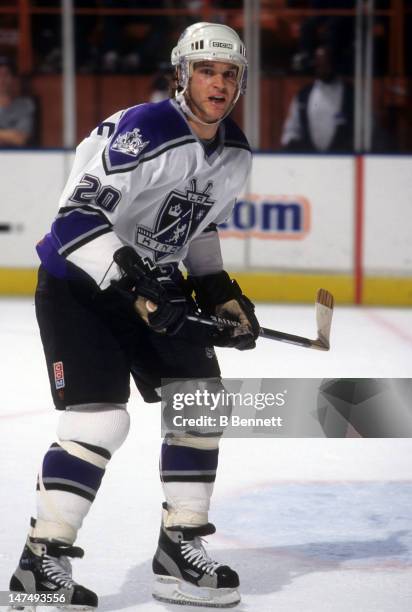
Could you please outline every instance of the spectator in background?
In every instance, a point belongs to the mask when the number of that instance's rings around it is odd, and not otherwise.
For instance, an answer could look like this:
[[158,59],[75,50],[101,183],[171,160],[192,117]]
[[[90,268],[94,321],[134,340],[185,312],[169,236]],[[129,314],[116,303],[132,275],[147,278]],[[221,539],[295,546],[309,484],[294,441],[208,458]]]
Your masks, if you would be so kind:
[[[320,12],[313,15],[304,20],[301,25],[298,46],[298,52],[292,57],[292,67],[294,71],[304,73],[310,66],[310,61],[317,46],[322,43],[331,47],[334,52],[339,52],[340,60],[340,67],[344,74],[352,75],[353,71],[354,19],[354,15],[349,16],[322,14],[323,10],[355,10],[356,4],[355,0],[311,0],[306,3],[306,7]],[[294,0],[288,0],[288,6],[293,8],[298,3]]]
[[[115,15],[105,16],[102,23],[100,54],[102,71],[108,73],[134,73],[151,74],[157,70],[160,62],[162,62],[170,47],[170,43],[168,35],[170,28],[169,18],[163,15],[130,13],[122,15]],[[165,8],[165,0],[102,0],[103,8],[130,9],[148,11]]]
[[29,143],[33,130],[33,123],[35,108],[34,102],[29,97],[19,97],[15,95],[16,85],[15,71],[9,59],[4,57],[0,57],[0,147],[24,147]]
[[160,71],[155,75],[151,84],[151,91],[149,101],[154,103],[159,102],[166,99],[170,97],[174,82],[174,74],[169,70],[164,70]]
[[353,151],[353,87],[341,79],[336,72],[336,61],[330,47],[324,45],[317,48],[314,57],[315,81],[299,91],[292,101],[287,118],[284,125],[281,140],[282,148],[287,151],[296,152],[336,152]]

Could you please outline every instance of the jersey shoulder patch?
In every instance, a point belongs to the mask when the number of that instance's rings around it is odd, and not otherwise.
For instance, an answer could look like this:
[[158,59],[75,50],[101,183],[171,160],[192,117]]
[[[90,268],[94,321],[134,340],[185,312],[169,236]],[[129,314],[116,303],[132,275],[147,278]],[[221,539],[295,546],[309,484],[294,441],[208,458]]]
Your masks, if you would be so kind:
[[147,103],[132,107],[124,111],[111,139],[103,151],[103,164],[107,174],[131,171],[141,163],[153,159],[169,149],[186,144],[195,140],[187,124],[170,103],[170,99],[157,103]]
[[248,140],[243,132],[235,122],[234,120],[228,117],[224,121],[225,134],[224,143],[225,147],[235,147],[244,149],[251,152],[250,146]]

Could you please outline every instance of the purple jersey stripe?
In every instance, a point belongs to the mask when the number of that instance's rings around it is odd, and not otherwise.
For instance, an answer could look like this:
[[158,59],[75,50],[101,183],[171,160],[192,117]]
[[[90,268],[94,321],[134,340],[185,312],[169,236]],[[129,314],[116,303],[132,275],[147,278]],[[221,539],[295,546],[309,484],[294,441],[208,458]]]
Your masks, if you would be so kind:
[[68,274],[67,265],[65,258],[58,254],[58,245],[56,240],[50,232],[36,245],[36,250],[43,266],[54,276],[58,278],[67,278]]
[[157,103],[147,103],[132,107],[124,113],[108,146],[108,162],[110,167],[118,168],[124,165],[137,164],[141,154],[146,155],[164,145],[177,139],[191,136],[190,130],[186,122],[170,102],[170,99]]
[[52,233],[58,245],[60,252],[67,246],[78,239],[82,239],[86,235],[95,230],[111,227],[103,217],[98,214],[90,214],[79,209],[60,217],[56,218],[52,225]]

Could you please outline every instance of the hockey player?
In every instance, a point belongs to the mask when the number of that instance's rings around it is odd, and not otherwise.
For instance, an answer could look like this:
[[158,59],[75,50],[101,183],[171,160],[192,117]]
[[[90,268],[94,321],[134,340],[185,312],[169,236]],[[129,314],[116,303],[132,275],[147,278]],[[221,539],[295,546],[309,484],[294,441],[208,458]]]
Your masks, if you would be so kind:
[[[18,566],[11,579],[10,591],[41,591],[64,592],[71,607],[83,610],[97,607],[97,595],[72,579],[69,557],[83,557],[83,551],[72,544],[96,495],[110,459],[124,441],[129,429],[128,399],[131,373],[145,401],[159,401],[160,378],[221,379],[212,343],[244,349],[254,348],[259,326],[251,303],[223,269],[217,227],[229,214],[250,172],[251,153],[245,136],[228,115],[246,87],[247,63],[244,45],[234,30],[221,24],[198,23],[185,29],[171,55],[178,85],[175,98],[154,104],[143,104],[118,112],[103,122],[78,146],[72,170],[59,204],[59,210],[50,232],[37,246],[41,262],[35,303],[54,404],[60,411],[56,440],[47,451],[37,481],[37,510]],[[153,562],[155,578],[154,597],[163,601],[225,607],[239,603],[239,578],[234,570],[209,558],[200,539],[216,530],[208,521],[208,510],[217,468],[219,436],[168,435],[161,448],[161,476],[165,497],[159,543]],[[193,306],[192,289],[201,308],[209,314],[217,313],[237,320],[241,325],[234,331],[205,338],[185,317]],[[188,273],[190,288],[177,267],[183,261]]]

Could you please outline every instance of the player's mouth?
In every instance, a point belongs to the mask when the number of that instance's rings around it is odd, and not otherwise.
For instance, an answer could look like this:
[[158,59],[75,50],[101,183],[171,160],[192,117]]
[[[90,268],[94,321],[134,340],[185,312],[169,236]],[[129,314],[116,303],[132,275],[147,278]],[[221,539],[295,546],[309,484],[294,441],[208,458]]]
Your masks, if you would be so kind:
[[222,95],[216,95],[212,96],[209,96],[208,99],[212,106],[216,109],[222,110],[225,108],[226,104],[226,97]]

